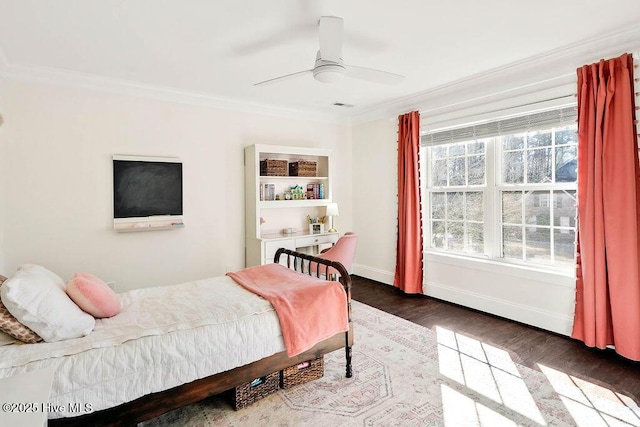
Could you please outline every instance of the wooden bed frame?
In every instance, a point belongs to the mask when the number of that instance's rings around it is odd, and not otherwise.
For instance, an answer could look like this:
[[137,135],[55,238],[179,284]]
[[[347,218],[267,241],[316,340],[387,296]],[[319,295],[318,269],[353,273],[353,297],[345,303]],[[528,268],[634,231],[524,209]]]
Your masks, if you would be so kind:
[[[172,410],[192,404],[263,376],[318,357],[341,348],[345,347],[346,377],[352,377],[352,363],[353,327],[351,319],[351,279],[344,266],[340,263],[281,248],[275,253],[274,262],[278,263],[282,255],[286,255],[286,266],[296,271],[321,278],[331,278],[330,267],[339,272],[339,280],[347,294],[349,329],[345,334],[340,333],[317,344],[311,349],[293,357],[288,357],[285,351],[240,367],[210,376],[163,391],[147,395],[115,407],[81,416],[48,420],[49,426],[131,426],[139,422],[152,419]],[[318,267],[311,273],[310,263],[317,263]]]

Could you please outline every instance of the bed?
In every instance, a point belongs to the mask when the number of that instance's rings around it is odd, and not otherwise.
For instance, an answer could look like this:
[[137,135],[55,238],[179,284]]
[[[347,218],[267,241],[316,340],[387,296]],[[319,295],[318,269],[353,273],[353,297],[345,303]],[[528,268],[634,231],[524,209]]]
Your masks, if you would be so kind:
[[[353,343],[350,302],[351,281],[346,269],[339,263],[280,248],[275,256],[275,261],[287,266],[300,281],[330,277],[337,270],[346,299],[347,331],[326,337],[292,356],[273,306],[267,300],[245,289],[227,275],[178,285],[137,290],[122,294],[123,312],[112,318],[97,321],[94,331],[86,337],[59,342],[0,347],[0,378],[44,368],[53,368],[55,372],[50,407],[64,409],[49,413],[49,425],[131,425],[233,388],[269,374],[339,349],[345,348],[345,376],[352,377],[351,350]],[[68,411],[63,408],[83,408],[88,403],[90,412]],[[215,297],[207,296],[215,289]],[[136,306],[136,310],[124,309]]]

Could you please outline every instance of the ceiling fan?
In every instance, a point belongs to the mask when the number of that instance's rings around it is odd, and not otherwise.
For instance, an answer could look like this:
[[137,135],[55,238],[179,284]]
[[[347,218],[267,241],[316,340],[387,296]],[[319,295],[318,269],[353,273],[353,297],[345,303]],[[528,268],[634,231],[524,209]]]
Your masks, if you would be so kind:
[[334,16],[322,16],[319,21],[319,49],[316,56],[315,64],[313,68],[255,83],[254,86],[262,86],[287,80],[308,74],[312,74],[315,79],[324,83],[334,83],[342,80],[345,75],[349,77],[384,84],[396,84],[403,80],[405,76],[375,69],[345,64],[342,57],[342,49],[344,24],[342,18]]

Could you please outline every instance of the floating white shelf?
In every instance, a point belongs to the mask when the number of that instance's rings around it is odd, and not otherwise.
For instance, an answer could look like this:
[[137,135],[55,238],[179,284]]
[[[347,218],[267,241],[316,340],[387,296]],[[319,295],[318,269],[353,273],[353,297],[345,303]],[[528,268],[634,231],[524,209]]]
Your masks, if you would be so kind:
[[118,232],[132,232],[149,231],[170,230],[184,228],[184,223],[180,222],[133,222],[129,223],[114,223],[114,229]]

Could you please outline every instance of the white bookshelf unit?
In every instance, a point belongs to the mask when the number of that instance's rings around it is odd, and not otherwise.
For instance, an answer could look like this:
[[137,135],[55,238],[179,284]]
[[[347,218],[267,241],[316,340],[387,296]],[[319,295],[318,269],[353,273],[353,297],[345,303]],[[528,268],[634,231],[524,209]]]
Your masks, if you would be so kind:
[[[335,243],[338,237],[338,233],[311,233],[307,217],[314,219],[324,217],[326,206],[332,201],[331,162],[331,150],[326,149],[265,145],[253,145],[245,148],[245,184],[246,266],[260,265],[272,262],[276,250],[281,247],[315,253],[321,248]],[[261,176],[260,162],[267,160],[287,161],[286,176]],[[289,164],[300,161],[315,162],[317,166],[316,176],[289,176]],[[289,192],[293,198],[292,187],[302,187],[304,196],[313,188],[317,198],[320,184],[323,186],[322,198],[285,199],[285,193]],[[264,190],[265,184],[271,184],[273,188],[273,197],[277,196],[279,200],[271,200]]]

